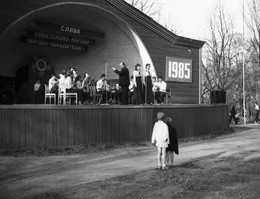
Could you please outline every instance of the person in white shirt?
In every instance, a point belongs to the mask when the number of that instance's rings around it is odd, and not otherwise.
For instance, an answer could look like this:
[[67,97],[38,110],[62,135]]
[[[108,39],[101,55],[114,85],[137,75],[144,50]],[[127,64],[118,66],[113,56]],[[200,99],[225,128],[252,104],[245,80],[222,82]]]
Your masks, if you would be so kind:
[[40,90],[41,83],[39,79],[37,79],[36,83],[34,85],[34,92],[36,92]]
[[77,93],[78,96],[77,101],[78,99],[77,104],[83,104],[84,101],[83,96],[83,89],[81,88],[79,89],[75,87],[76,88],[73,88],[75,84],[72,80],[73,72],[69,71],[67,71],[67,76],[65,80],[65,83],[66,93]]
[[164,102],[164,98],[166,97],[166,90],[167,86],[166,82],[164,82],[162,77],[161,76],[158,78],[158,82],[157,85],[159,89],[159,91],[155,93],[155,98],[158,103],[161,104]]
[[158,152],[157,154],[158,168],[167,169],[168,169],[166,165],[166,149],[168,146],[170,142],[169,139],[169,132],[167,124],[163,122],[163,121],[165,114],[162,112],[158,112],[157,114],[157,118],[158,120],[154,125],[153,129],[151,142],[157,146]]
[[100,99],[99,103],[107,103],[109,98],[110,98],[109,88],[107,83],[105,74],[102,74],[100,78],[97,82],[96,85],[97,93],[101,95],[101,99]]
[[59,92],[64,93],[66,88],[65,83],[66,76],[65,78],[66,71],[64,69],[61,74],[58,76],[60,77],[59,80]]
[[156,99],[156,95],[159,95],[159,87],[157,79],[154,75],[152,78],[152,85],[153,85],[152,89],[154,97],[154,99]]
[[50,92],[55,93],[57,91],[58,87],[58,82],[57,78],[55,74],[51,74],[51,78],[49,79],[48,86]]
[[72,88],[72,76],[71,78],[72,75],[70,71],[67,71],[67,72],[65,80],[65,85],[66,91],[67,91]]
[[103,90],[104,92],[107,88],[108,87],[105,74],[102,74],[99,80],[97,81],[96,86],[97,92],[101,92]]
[[256,123],[260,120],[258,118],[259,116],[259,107],[258,102],[255,102],[255,108],[256,114],[254,122]]
[[[56,76],[56,74],[51,74],[51,78],[49,80],[48,84],[48,88],[50,93],[55,93],[56,97],[56,99],[59,99],[58,98],[58,91],[59,87],[58,87],[59,85],[58,80]],[[55,103],[57,104],[58,102],[57,100],[56,101]],[[46,88],[47,90],[47,87]]]

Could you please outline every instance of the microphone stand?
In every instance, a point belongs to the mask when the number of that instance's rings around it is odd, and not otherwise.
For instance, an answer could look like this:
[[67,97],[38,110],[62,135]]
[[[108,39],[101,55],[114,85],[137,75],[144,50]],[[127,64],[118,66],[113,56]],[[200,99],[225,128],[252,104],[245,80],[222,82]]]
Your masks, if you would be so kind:
[[[107,101],[107,81],[105,78],[105,105],[109,105]],[[104,61],[105,63],[105,75],[107,78],[107,68],[108,64],[106,60]]]
[[144,105],[147,105],[147,78],[145,73],[144,77],[145,87],[145,101]]

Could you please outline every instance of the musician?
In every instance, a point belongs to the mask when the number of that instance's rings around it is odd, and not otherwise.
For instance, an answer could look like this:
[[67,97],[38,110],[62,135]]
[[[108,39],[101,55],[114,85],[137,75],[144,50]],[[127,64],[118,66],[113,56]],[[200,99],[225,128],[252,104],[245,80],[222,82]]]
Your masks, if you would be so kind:
[[51,74],[51,78],[49,80],[48,85],[49,91],[52,93],[56,93],[54,92],[59,91],[57,90],[58,88],[58,81],[56,75],[57,74]]
[[152,82],[150,67],[150,64],[146,64],[144,73],[145,77],[145,89],[144,87],[145,93],[145,103],[148,104],[153,104],[154,102],[154,98],[152,88],[153,87]]
[[81,86],[81,88],[77,88],[76,86],[76,82],[79,80],[75,79],[77,81],[73,82],[72,80],[73,76],[73,72],[71,71],[67,71],[67,76],[65,80],[65,85],[67,94],[68,93],[77,93],[78,97],[78,101],[77,104],[83,104],[84,100],[83,102],[83,90]]
[[[56,76],[56,74],[51,74],[51,77],[48,82],[48,88],[50,93],[55,93],[56,97],[57,100],[58,98],[58,88],[59,90],[58,84],[59,84],[58,80]],[[54,102],[57,103],[58,103],[58,101]]]
[[136,64],[135,67],[135,69],[133,73],[134,89],[134,96],[136,104],[140,104],[139,105],[143,103],[143,88],[141,72],[141,66],[140,64]]
[[73,89],[83,89],[82,80],[80,75],[77,75],[73,83]]
[[35,84],[34,85],[34,102],[35,104],[39,104],[42,103],[43,100],[41,99],[44,99],[44,86],[39,79],[37,79]]
[[160,96],[159,89],[159,87],[157,79],[154,75],[152,78],[152,85],[153,85],[152,89],[155,100],[156,98],[157,100],[158,96]]
[[84,102],[87,104],[88,104],[92,103],[90,101],[90,81],[91,77],[86,73],[85,75],[84,73],[83,82],[82,80],[83,95]]
[[157,79],[154,75],[152,78],[152,86],[153,84],[152,90],[154,94],[156,91],[159,91],[159,88]]
[[122,102],[122,90],[120,86],[118,85],[120,84],[115,84],[115,96],[116,104],[121,104]]
[[59,76],[59,92],[64,93],[66,88],[65,86],[65,82],[66,76],[65,78],[66,72],[64,69],[61,74]]
[[65,84],[66,91],[72,89],[72,84],[73,86],[72,81],[72,77],[71,76],[73,75],[71,71],[69,69],[66,73]]
[[70,70],[72,71],[72,76],[71,76],[73,83],[78,75],[78,72],[76,68],[72,67],[71,68]]
[[91,78],[90,76],[88,85],[89,87],[89,101],[91,105],[94,105],[96,102],[96,92],[97,94],[96,85],[96,81],[92,76]]
[[156,100],[159,104],[163,104],[164,100],[164,99],[166,96],[166,91],[167,85],[165,81],[162,80],[164,79],[160,76],[158,79],[158,83],[157,83],[159,90],[160,91],[156,92],[155,96]]
[[86,73],[85,75],[84,73],[83,82],[82,80],[82,85],[84,89],[87,89],[88,85],[89,87],[89,82],[91,77]]
[[107,103],[109,98],[110,98],[109,87],[107,83],[106,77],[105,74],[102,74],[100,78],[101,79],[97,81],[96,85],[97,93],[100,94],[101,94],[101,100],[98,102],[102,104],[103,103]]
[[129,71],[125,64],[125,62],[124,64],[123,62],[119,64],[119,66],[121,70],[117,70],[117,69],[113,67],[112,70],[114,70],[115,73],[119,75],[119,86],[121,87],[122,93],[122,104],[127,105],[128,103],[128,94],[129,88],[128,88],[130,84],[129,75]]

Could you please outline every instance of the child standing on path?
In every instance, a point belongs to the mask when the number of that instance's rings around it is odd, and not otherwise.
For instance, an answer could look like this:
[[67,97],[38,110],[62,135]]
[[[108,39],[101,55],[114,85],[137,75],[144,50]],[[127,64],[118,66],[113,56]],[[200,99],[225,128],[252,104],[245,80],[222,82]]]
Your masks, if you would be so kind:
[[165,115],[163,112],[159,112],[158,111],[157,116],[158,121],[154,124],[152,136],[152,144],[156,144],[156,145],[158,149],[157,159],[158,161],[158,168],[167,169],[169,168],[166,165],[166,148],[168,147],[169,141],[169,137],[168,126],[163,122],[164,116]]
[[166,149],[166,154],[167,166],[173,166],[174,157],[174,153],[177,154],[179,154],[178,147],[178,139],[176,129],[172,126],[171,121],[172,123],[172,119],[171,117],[167,117],[165,120],[166,125],[167,124],[169,132],[169,137],[170,143]]

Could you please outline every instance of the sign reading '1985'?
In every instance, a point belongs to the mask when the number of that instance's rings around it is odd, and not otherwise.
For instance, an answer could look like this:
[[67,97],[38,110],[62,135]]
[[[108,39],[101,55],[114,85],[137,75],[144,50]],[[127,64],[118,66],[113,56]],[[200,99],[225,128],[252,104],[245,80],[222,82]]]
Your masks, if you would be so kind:
[[171,57],[166,57],[166,76],[165,80],[167,81],[182,82],[186,82],[191,83],[192,81],[192,60],[190,59],[186,59]]

